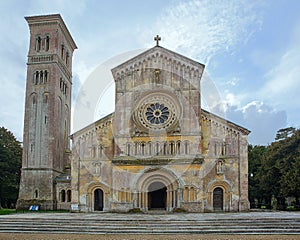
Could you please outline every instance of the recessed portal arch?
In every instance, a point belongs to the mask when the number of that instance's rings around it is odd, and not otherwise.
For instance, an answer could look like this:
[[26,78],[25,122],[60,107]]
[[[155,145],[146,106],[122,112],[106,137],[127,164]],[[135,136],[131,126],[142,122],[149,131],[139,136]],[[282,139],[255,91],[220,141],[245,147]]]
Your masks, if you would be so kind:
[[180,186],[182,186],[178,179],[180,179],[173,172],[165,168],[148,168],[137,177],[135,188],[136,188],[137,200],[135,204],[135,208],[140,208],[141,210],[146,211],[150,209],[165,209],[168,211],[172,211],[173,208],[179,207],[180,203]]

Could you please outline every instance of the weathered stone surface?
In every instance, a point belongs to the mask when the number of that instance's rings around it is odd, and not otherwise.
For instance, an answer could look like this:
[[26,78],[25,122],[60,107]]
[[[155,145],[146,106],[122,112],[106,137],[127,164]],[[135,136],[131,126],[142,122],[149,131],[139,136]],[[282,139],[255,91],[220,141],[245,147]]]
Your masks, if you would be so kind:
[[[115,112],[95,122],[72,135],[72,150],[70,163],[66,150],[69,146],[69,142],[66,138],[70,125],[69,112],[71,90],[66,97],[60,96],[59,81],[61,74],[71,83],[68,73],[70,66],[61,61],[59,54],[41,55],[34,51],[34,37],[49,31],[50,23],[45,24],[51,17],[37,18],[41,21],[37,25],[34,17],[28,19],[31,29],[30,63],[28,67],[28,74],[26,95],[28,100],[35,89],[42,89],[32,85],[30,78],[37,66],[36,61],[49,61],[58,58],[60,64],[46,63],[51,67],[51,78],[54,83],[49,85],[49,108],[42,108],[49,116],[49,128],[43,126],[42,133],[36,130],[43,118],[44,114],[34,114],[40,110],[33,109],[29,99],[26,103],[24,136],[25,142],[20,199],[32,199],[32,192],[43,187],[49,195],[40,198],[53,201],[53,206],[85,212],[96,211],[116,211],[125,212],[131,209],[140,209],[144,211],[155,209],[163,209],[170,211],[181,209],[192,212],[245,211],[249,209],[247,175],[248,171],[247,140],[248,130],[213,114],[201,109],[201,91],[200,82],[204,69],[204,65],[162,47],[156,46],[112,69],[116,87]],[[65,27],[59,28],[68,44],[67,48],[73,51],[74,45]],[[39,153],[32,156],[28,153],[31,142],[39,144]],[[64,172],[65,165],[70,166],[70,172]],[[48,176],[44,177],[44,169],[47,169]],[[65,110],[58,106],[68,106]],[[62,99],[57,105],[57,98]],[[57,29],[55,23],[52,30]]]

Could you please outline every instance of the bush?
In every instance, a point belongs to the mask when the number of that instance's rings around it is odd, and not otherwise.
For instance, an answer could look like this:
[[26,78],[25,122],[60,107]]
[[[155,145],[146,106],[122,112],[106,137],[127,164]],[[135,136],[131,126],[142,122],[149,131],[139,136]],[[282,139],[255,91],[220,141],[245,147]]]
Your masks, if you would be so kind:
[[185,209],[181,208],[174,208],[173,211],[175,213],[183,213],[187,212]]
[[143,213],[140,208],[134,208],[132,209],[131,209],[127,212],[130,213]]
[[286,209],[288,211],[297,211],[297,208],[294,206],[287,206]]

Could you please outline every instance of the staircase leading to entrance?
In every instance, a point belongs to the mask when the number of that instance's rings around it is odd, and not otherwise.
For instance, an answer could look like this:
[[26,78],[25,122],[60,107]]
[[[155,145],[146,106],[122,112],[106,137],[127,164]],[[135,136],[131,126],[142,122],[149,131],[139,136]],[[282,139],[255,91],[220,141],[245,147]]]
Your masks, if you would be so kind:
[[118,214],[104,213],[72,214],[33,213],[31,214],[20,214],[4,216],[0,216],[0,232],[29,233],[46,233],[95,234],[197,234],[300,234],[300,213],[287,214],[283,213],[239,213],[217,214],[215,213],[209,214]]

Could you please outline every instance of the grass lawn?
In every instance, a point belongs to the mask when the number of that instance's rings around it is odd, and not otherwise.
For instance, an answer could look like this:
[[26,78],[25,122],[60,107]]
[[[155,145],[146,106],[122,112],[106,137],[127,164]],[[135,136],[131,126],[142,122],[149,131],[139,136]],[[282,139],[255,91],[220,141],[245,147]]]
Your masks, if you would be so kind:
[[5,215],[9,214],[16,213],[16,210],[14,209],[9,209],[3,208],[1,209],[0,210],[0,215]]

